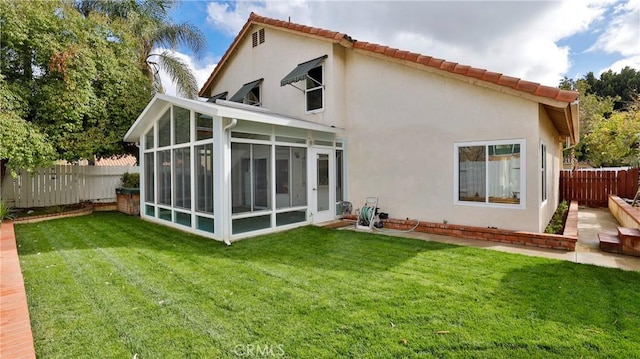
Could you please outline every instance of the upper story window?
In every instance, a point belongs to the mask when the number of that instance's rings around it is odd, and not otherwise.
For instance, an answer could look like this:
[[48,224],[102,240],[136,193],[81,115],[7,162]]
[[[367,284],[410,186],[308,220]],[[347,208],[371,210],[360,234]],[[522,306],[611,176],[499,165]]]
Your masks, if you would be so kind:
[[321,65],[312,69],[307,73],[306,86],[305,97],[306,95],[306,111],[313,111],[318,110],[323,108],[324,96],[323,66]]
[[491,141],[455,144],[454,158],[455,162],[455,202],[459,204],[481,204],[486,205],[513,206],[519,208],[524,208],[525,180],[525,140],[511,140],[509,141]]
[[261,84],[264,79],[260,79],[243,85],[241,89],[232,96],[228,101],[238,102],[251,105],[257,106],[261,106]]
[[212,96],[208,99],[207,98],[207,102],[214,103],[215,103],[215,101],[219,99],[222,100],[227,100],[227,98],[228,92],[226,91]]
[[243,103],[252,105],[259,106],[261,105],[260,88],[261,87],[258,83],[258,85],[251,89],[247,94],[243,100]]
[[[324,60],[328,58],[328,54],[300,64],[295,68],[281,80],[281,86],[290,85],[305,93],[305,108],[307,112],[315,111],[323,109],[324,105],[324,91],[325,87],[324,80],[324,68],[323,64]],[[303,89],[293,84],[293,83],[304,80],[306,81]]]

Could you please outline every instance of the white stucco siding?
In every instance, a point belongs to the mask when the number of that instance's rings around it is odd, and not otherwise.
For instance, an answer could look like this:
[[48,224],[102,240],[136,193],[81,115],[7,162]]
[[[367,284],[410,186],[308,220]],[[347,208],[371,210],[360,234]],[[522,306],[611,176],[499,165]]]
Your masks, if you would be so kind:
[[[340,59],[344,57],[344,50],[338,45],[324,41],[312,41],[308,37],[283,31],[265,28],[265,42],[252,48],[251,34],[261,28],[255,26],[247,34],[246,38],[242,40],[228,61],[225,68],[218,76],[211,92],[214,95],[225,91],[229,92],[228,99],[246,83],[259,79],[264,78],[261,88],[262,106],[275,112],[328,125],[341,127],[344,117],[340,111],[344,106],[336,105],[336,101],[344,101],[337,95],[341,92],[335,87],[343,87],[341,83],[336,84],[335,67],[340,72],[344,71]],[[326,88],[325,93],[324,110],[310,114],[305,112],[305,94],[291,85],[281,86],[279,82],[299,64],[324,55],[330,56],[324,61],[324,80]],[[303,80],[293,84],[304,90],[306,84]],[[338,52],[338,65],[334,64],[334,47]],[[338,76],[337,80],[342,80],[342,76]]]
[[[430,221],[486,227],[491,226],[508,229],[539,231],[538,177],[539,117],[537,103],[403,65],[357,53],[350,53],[347,57],[346,92],[350,95],[347,103],[348,163],[349,199],[359,208],[367,196],[379,196],[381,209],[396,218],[413,218]],[[454,144],[462,142],[513,140],[526,140],[526,207],[522,209],[477,206],[454,204]]]
[[[543,232],[552,217],[559,202],[559,178],[562,167],[562,146],[559,139],[559,133],[552,123],[543,107],[539,106],[540,143],[544,143],[547,147],[547,192],[548,196],[546,201],[542,201],[541,192],[538,196],[537,200],[540,205],[539,226],[539,231]],[[538,188],[542,189],[542,177],[539,175],[537,180]],[[537,166],[540,167],[541,158],[538,158]]]

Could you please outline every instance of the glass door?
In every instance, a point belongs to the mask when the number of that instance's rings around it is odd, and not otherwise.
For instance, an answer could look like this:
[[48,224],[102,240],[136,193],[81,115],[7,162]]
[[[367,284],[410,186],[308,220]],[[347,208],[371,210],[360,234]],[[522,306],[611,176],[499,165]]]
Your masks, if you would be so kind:
[[312,201],[311,205],[312,223],[318,223],[325,222],[335,219],[335,168],[333,150],[327,149],[313,149],[312,152],[313,153],[310,172],[311,192],[310,197]]

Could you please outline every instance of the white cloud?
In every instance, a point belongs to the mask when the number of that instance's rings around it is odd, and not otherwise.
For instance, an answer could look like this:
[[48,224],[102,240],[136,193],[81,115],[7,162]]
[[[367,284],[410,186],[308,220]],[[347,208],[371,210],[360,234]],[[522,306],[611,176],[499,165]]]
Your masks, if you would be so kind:
[[309,14],[311,9],[307,6],[308,2],[304,0],[294,0],[290,1],[269,1],[265,2],[257,1],[238,1],[232,4],[228,3],[210,2],[207,7],[207,21],[215,27],[230,36],[235,36],[246,22],[251,12],[254,12],[262,16],[267,16],[279,19],[286,19],[293,14]]
[[599,71],[599,74],[608,70],[613,70],[611,71],[619,73],[623,68],[628,66],[635,69],[640,69],[640,55],[633,56],[629,56],[615,62],[611,65],[606,68]]
[[624,57],[609,66],[601,70],[600,73],[610,69],[616,72],[627,66],[638,69],[640,69],[640,0],[629,0],[628,2],[616,5],[605,31],[600,35],[595,43],[588,51],[594,52],[601,51],[608,54],[619,54]]
[[[191,56],[175,51],[171,51],[174,55],[186,63],[194,74],[196,78],[199,90],[217,65],[216,63],[206,63],[202,65],[198,65]],[[165,71],[161,69],[160,72],[160,76],[164,90],[167,95],[183,97],[178,93],[176,85]],[[153,51],[159,53],[166,50],[161,48]]]
[[601,34],[596,42],[589,50],[601,50],[610,53],[619,53],[625,56],[632,56],[640,54],[640,0],[631,0],[626,3],[617,5],[611,18],[609,24],[603,34]]
[[260,15],[286,20],[290,17],[293,22],[344,32],[358,40],[373,42],[490,70],[555,86],[571,66],[569,58],[571,49],[557,45],[560,40],[588,30],[590,25],[601,20],[612,0],[566,1],[407,1],[403,2],[393,1],[312,1],[275,1],[259,2],[243,1],[235,2],[233,6],[226,3],[211,3],[208,7],[208,20],[211,25],[234,37],[239,31],[252,10]]

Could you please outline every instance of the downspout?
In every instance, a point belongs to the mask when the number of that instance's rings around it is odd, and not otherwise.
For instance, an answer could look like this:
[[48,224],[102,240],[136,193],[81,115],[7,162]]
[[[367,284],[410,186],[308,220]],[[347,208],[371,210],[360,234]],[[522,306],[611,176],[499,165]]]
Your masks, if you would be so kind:
[[[225,146],[230,146],[230,130],[236,126],[238,121],[234,118],[228,125],[223,128],[223,133],[225,140]],[[223,197],[223,208],[227,209],[231,209],[231,191],[223,191],[226,193]],[[226,230],[225,228],[224,243],[227,245],[231,245],[230,237],[231,235],[230,227],[225,222]],[[231,170],[231,167],[226,155],[223,160],[225,170],[227,169]]]
[[230,129],[236,126],[237,124],[237,119],[233,118],[235,119],[232,119],[231,123],[223,128],[224,133],[225,132]]

